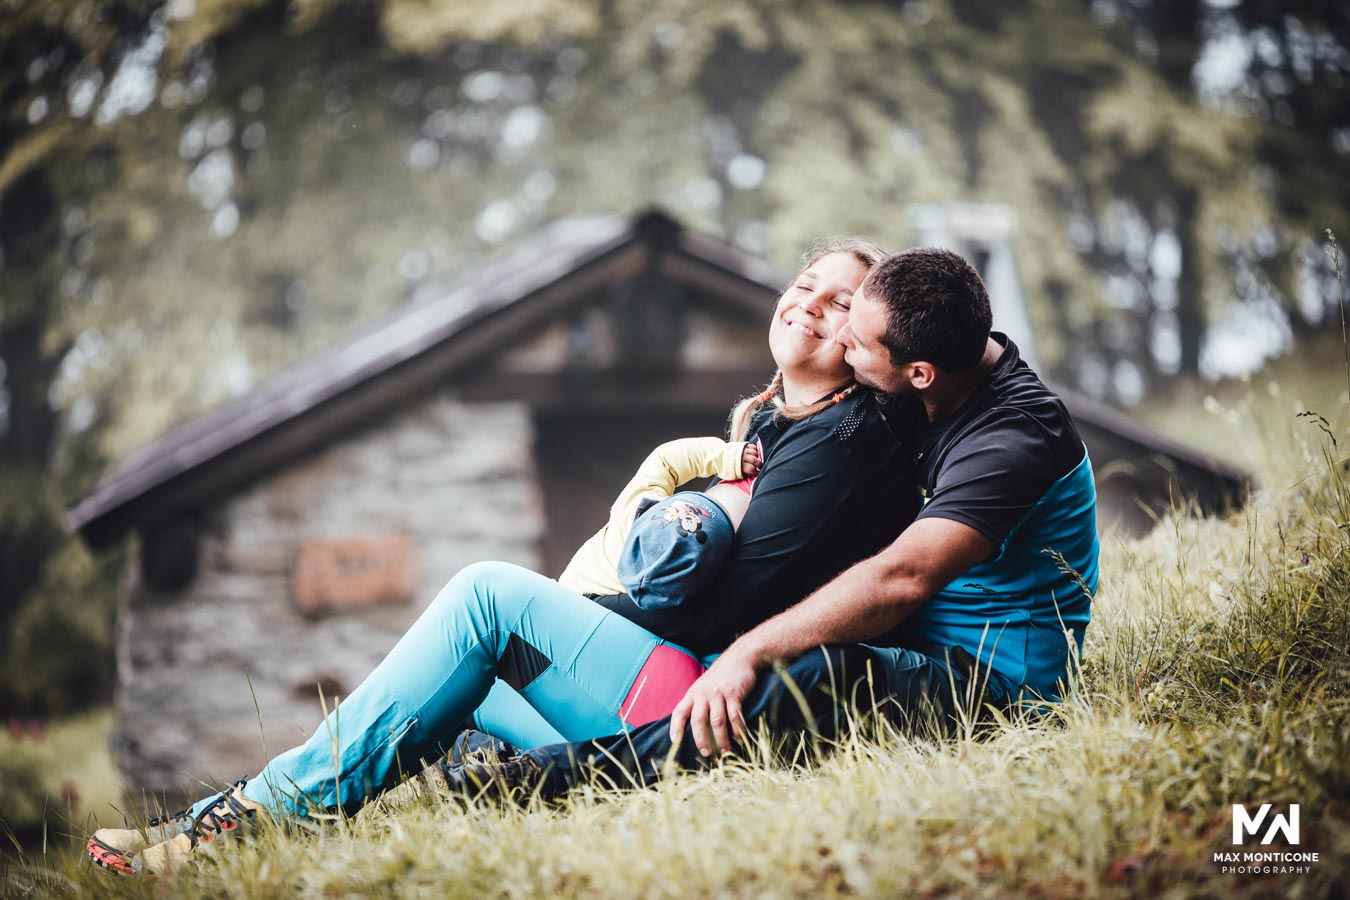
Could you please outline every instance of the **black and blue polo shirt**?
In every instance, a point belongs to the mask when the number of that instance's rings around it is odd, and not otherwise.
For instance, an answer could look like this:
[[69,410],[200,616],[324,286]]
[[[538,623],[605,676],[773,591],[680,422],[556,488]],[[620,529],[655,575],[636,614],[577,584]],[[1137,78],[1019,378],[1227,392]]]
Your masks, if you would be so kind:
[[1002,678],[1014,696],[1024,689],[1047,699],[1062,696],[1059,684],[1068,674],[1070,653],[1080,654],[1098,578],[1098,540],[1093,472],[1084,444],[1062,402],[1022,360],[1014,342],[997,332],[992,337],[1006,348],[984,383],[956,412],[930,423],[916,398],[899,398],[887,409],[888,421],[915,461],[922,506],[917,518],[938,517],[960,522],[980,532],[996,548],[992,556],[952,581],[874,645],[901,646],[941,659],[950,647],[961,647]]

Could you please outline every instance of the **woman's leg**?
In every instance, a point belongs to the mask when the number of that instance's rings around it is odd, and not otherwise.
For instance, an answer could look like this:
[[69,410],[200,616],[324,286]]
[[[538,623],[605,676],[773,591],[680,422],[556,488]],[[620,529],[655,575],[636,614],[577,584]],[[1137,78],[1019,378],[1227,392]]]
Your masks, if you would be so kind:
[[[622,617],[611,613],[566,672],[552,668],[541,670],[536,678],[516,689],[499,680],[472,718],[478,729],[503,739],[522,750],[558,743],[582,740],[602,734],[611,734],[667,716],[704,669],[699,659],[689,652],[659,640]],[[613,695],[612,707],[618,714],[613,720],[609,712],[601,719],[578,714],[583,707],[568,701],[576,683],[592,679],[591,668],[600,668],[602,677],[639,642],[647,642],[643,664],[626,686],[626,693]]]
[[375,670],[332,713],[306,743],[274,758],[246,787],[244,795],[281,814],[303,814],[307,808],[356,810],[369,798],[446,750],[457,728],[483,702],[498,677],[521,694],[563,737],[611,734],[623,729],[620,713],[654,649],[673,650],[650,633],[538,574],[504,563],[478,563],[457,574]]
[[492,735],[519,749],[527,749],[566,741],[565,737],[556,729],[514,689],[499,679],[494,684],[484,701],[472,715],[475,728]]

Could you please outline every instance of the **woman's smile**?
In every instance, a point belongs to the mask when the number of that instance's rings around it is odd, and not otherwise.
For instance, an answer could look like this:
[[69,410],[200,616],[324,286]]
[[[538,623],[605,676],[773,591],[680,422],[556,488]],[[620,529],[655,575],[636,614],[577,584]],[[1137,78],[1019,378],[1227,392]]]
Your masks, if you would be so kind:
[[785,317],[785,322],[792,328],[810,337],[817,339],[822,339],[822,336],[809,326],[799,319],[795,320],[790,317]]

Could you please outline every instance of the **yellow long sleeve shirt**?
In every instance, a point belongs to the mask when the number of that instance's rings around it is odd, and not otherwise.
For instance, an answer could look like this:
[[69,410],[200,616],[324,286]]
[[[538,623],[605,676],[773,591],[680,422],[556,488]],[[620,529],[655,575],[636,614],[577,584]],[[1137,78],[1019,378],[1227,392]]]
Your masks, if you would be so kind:
[[633,523],[639,501],[645,497],[664,498],[673,494],[680,485],[696,478],[715,476],[728,482],[743,478],[742,457],[746,446],[744,442],[727,442],[715,437],[699,437],[675,440],[658,446],[644,461],[611,506],[609,521],[578,550],[558,580],[564,586],[581,594],[612,595],[626,591],[617,576],[617,563]]

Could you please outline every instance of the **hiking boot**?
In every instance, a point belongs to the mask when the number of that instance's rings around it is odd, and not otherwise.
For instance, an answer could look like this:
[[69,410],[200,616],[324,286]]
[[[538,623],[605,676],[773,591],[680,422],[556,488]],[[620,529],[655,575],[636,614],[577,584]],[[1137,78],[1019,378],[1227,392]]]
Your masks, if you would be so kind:
[[[212,805],[194,817],[182,812],[162,821],[158,820],[142,834],[133,830],[106,829],[96,833],[88,842],[87,849],[94,861],[104,868],[128,874],[165,874],[178,865],[201,843],[208,843],[221,834],[236,831],[241,825],[251,828],[256,822],[256,817],[261,805],[243,796],[241,791],[246,783],[242,778],[231,788],[218,796]],[[123,846],[130,846],[137,841],[142,842],[139,854]],[[164,838],[146,846],[143,842],[153,837]]]
[[447,792],[463,801],[471,803],[480,799],[523,806],[538,793],[544,782],[544,771],[530,755],[518,755],[493,761],[467,760],[459,765],[445,765],[443,772]]
[[494,764],[519,753],[508,742],[487,733],[472,729],[465,729],[456,739],[449,753],[428,765],[422,773],[422,780],[426,785],[437,788],[448,789],[447,769],[470,762]]

